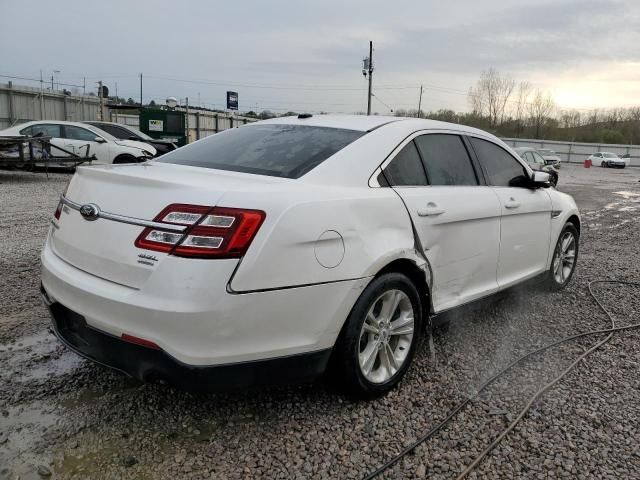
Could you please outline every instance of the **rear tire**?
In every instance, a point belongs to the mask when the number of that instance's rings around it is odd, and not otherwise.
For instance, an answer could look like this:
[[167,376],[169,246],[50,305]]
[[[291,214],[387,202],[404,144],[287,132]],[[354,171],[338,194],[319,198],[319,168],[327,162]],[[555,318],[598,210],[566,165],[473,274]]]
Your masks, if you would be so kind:
[[549,290],[555,291],[563,289],[569,282],[574,274],[577,263],[579,251],[579,234],[574,224],[568,221],[563,228],[559,236],[555,247],[550,269],[547,271],[544,283]]
[[393,272],[384,274],[374,279],[363,292],[357,301],[347,319],[335,347],[334,375],[344,391],[360,398],[373,398],[385,394],[396,386],[405,374],[412,362],[422,329],[422,303],[417,289],[410,279],[402,274]]

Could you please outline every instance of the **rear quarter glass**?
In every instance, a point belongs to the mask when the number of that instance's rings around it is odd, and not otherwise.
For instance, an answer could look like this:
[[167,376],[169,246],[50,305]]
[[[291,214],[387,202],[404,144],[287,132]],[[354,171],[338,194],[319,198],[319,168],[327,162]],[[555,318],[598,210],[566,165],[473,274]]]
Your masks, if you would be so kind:
[[265,175],[295,179],[304,175],[337,152],[362,136],[366,132],[344,129],[322,127],[278,124],[280,125],[250,125],[234,129],[230,129],[169,153],[156,160],[158,162]]

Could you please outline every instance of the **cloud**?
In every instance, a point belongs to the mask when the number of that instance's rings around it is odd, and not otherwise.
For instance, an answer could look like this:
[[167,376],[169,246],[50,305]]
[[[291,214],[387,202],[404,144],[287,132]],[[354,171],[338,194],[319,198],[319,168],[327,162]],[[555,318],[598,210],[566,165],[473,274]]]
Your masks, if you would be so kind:
[[[352,89],[287,90],[246,87],[239,88],[241,104],[287,108],[350,111],[362,109],[363,93],[366,84],[360,72],[361,60],[367,53],[369,39],[375,42],[375,85],[415,86],[424,83],[458,90],[458,94],[434,90],[425,93],[427,105],[466,109],[465,93],[482,71],[492,67],[552,91],[562,79],[562,89],[597,71],[604,79],[614,81],[618,72],[629,72],[619,66],[640,61],[640,11],[635,0],[530,0],[511,2],[492,0],[477,1],[371,0],[362,2],[273,0],[266,2],[224,2],[192,1],[180,6],[169,0],[131,2],[112,0],[108,8],[79,0],[66,0],[62,3],[39,3],[36,11],[30,1],[0,1],[0,43],[12,46],[3,51],[2,73],[39,75],[41,67],[46,78],[52,70],[62,70],[60,76],[77,84],[85,75],[91,82],[101,79],[112,85],[117,81],[120,93],[136,97],[138,72],[146,73],[145,93],[162,98],[168,95],[195,98],[198,94],[211,103],[223,103],[226,86],[161,80],[157,77],[227,81],[230,89],[234,84],[348,86]],[[379,98],[402,109],[416,102],[416,89],[378,90]],[[24,35],[24,23],[8,20],[29,17],[29,35]]]

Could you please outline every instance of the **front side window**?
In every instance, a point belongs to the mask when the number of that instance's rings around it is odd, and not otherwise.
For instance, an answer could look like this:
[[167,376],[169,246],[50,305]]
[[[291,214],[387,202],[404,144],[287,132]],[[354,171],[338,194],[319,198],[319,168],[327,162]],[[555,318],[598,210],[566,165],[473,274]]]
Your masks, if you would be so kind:
[[397,154],[384,170],[384,175],[386,179],[391,186],[423,186],[427,185],[427,180],[424,168],[420,157],[413,141],[411,141]]
[[259,124],[226,130],[168,153],[154,161],[168,163],[288,178],[299,178],[342,149],[362,136],[365,132],[345,129],[298,125],[274,124]]
[[427,173],[429,184],[437,186],[468,185],[479,185],[467,150],[460,136],[449,134],[426,134],[416,138],[415,141],[424,162]]
[[97,127],[106,132],[112,135],[118,139],[129,139],[129,137],[133,135],[126,130],[122,128],[111,125],[97,125]]
[[94,133],[86,129],[71,125],[64,125],[65,134],[65,138],[74,140],[87,141],[94,141],[97,135]]
[[514,157],[501,147],[491,142],[470,136],[470,140],[478,158],[488,177],[489,184],[493,186],[515,186],[528,174],[521,163],[517,161]]

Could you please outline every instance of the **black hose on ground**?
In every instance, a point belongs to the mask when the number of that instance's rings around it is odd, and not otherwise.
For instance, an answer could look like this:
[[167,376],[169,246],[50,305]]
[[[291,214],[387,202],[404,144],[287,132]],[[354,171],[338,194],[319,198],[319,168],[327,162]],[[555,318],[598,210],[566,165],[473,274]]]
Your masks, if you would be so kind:
[[592,285],[606,283],[640,287],[640,283],[620,280],[596,280],[588,283],[589,293],[599,307],[607,316],[611,323],[611,328],[584,332],[569,336],[530,352],[516,359],[491,377],[477,389],[474,395],[467,398],[460,403],[439,423],[415,440],[396,455],[375,470],[364,476],[362,480],[370,480],[380,475],[437,433],[459,412],[497,379],[515,366],[535,355],[559,345],[576,339],[599,334],[608,334],[605,338],[583,353],[573,362],[557,377],[550,382],[546,384],[533,395],[519,414],[491,443],[488,447],[475,458],[455,480],[461,480],[474,470],[484,458],[488,454],[508,435],[524,417],[536,400],[561,380],[579,363],[610,340],[615,332],[630,330],[640,328],[640,323],[620,327],[616,327],[614,319],[610,312],[603,306],[592,290]]

